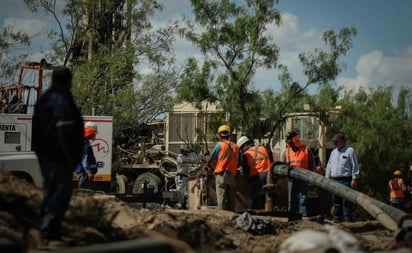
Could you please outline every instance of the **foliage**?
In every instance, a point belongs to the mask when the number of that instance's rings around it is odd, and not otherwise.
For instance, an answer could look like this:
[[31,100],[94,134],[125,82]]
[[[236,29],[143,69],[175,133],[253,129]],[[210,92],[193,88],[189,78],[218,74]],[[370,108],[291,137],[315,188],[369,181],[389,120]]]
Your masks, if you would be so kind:
[[340,109],[335,109],[338,105],[340,88],[335,90],[330,84],[324,84],[318,89],[318,93],[308,96],[308,103],[313,111],[317,113],[322,124],[327,127],[326,136],[325,135],[326,140],[330,140],[335,133],[339,132],[342,126],[342,122],[340,113]]
[[0,31],[0,60],[1,58],[0,67],[0,78],[5,79],[11,77],[12,75],[24,59],[27,56],[23,54],[19,55],[12,55],[11,52],[12,49],[19,49],[19,47],[30,46],[30,37],[26,34],[22,32],[17,32],[13,31],[12,27],[3,27]]
[[342,105],[342,116],[341,114],[342,126],[340,131],[346,134],[348,144],[354,147],[357,154],[361,172],[359,188],[363,192],[374,196],[384,201],[388,199],[387,184],[395,169],[400,169],[405,175],[411,163],[412,151],[412,140],[411,136],[412,128],[412,119],[411,114],[412,102],[411,89],[402,88],[397,97],[394,94],[392,87],[385,87],[381,86],[375,90],[368,91],[364,89],[355,92],[346,92],[344,96],[338,103]]
[[[281,24],[280,12],[275,8],[276,0],[246,0],[242,6],[228,0],[217,1],[191,0],[195,20],[189,20],[181,30],[177,23],[172,23],[168,27],[154,31],[149,18],[162,7],[154,0],[121,0],[117,1],[101,0],[68,0],[61,15],[57,10],[55,0],[24,0],[33,11],[43,9],[54,16],[59,26],[58,30],[51,33],[52,39],[56,41],[54,54],[48,61],[57,64],[70,64],[75,74],[74,94],[83,113],[90,114],[94,108],[97,115],[114,115],[114,145],[127,145],[136,141],[142,123],[157,117],[172,107],[175,94],[178,102],[190,102],[199,109],[204,101],[218,103],[223,112],[208,117],[209,133],[198,133],[199,138],[206,140],[205,136],[214,136],[218,125],[225,123],[256,138],[262,137],[267,131],[260,119],[267,118],[273,124],[271,134],[279,126],[285,113],[302,111],[304,102],[310,104],[319,115],[327,127],[329,136],[339,131],[346,134],[348,144],[356,149],[361,170],[359,189],[382,200],[387,199],[387,182],[395,169],[400,169],[406,174],[412,155],[412,103],[411,90],[403,87],[395,97],[392,87],[380,87],[376,90],[351,92],[333,88],[331,84],[346,66],[339,60],[352,46],[352,39],[358,32],[353,28],[343,28],[337,33],[331,30],[324,32],[323,39],[325,47],[298,55],[307,79],[303,84],[295,81],[286,67],[278,62],[279,49],[267,32],[268,27]],[[170,46],[173,41],[173,34],[179,29],[181,35],[190,41],[199,49],[203,56],[201,60],[192,57],[187,60],[181,74],[175,68]],[[253,77],[259,68],[280,69],[280,91],[268,90],[260,92],[254,88]],[[12,32],[11,28],[4,28],[0,36],[0,53],[3,59],[8,50],[17,45],[29,45],[28,35]],[[336,117],[331,117],[330,109],[337,105],[342,106],[342,112]],[[307,87],[318,84],[318,93],[313,95],[307,94]],[[7,72],[3,70],[6,65],[3,60],[0,75]],[[150,71],[141,68],[149,65]]]
[[181,76],[179,85],[178,85],[176,90],[177,94],[176,101],[179,102],[188,102],[194,104],[195,108],[202,109],[202,102],[205,101],[215,103],[217,100],[212,91],[213,87],[209,84],[213,82],[213,77],[214,77],[212,72],[216,65],[209,61],[205,62],[201,68],[198,65],[197,61],[193,58],[189,58],[186,63],[185,69]]
[[[161,115],[171,107],[173,92],[177,76],[176,71],[173,66],[173,53],[170,47],[176,26],[174,22],[165,28],[153,29],[150,19],[156,11],[160,11],[161,7],[156,1],[148,0],[139,1],[131,0],[112,1],[108,0],[70,0],[65,3],[62,14],[58,13],[55,0],[25,0],[27,4],[34,12],[41,8],[53,15],[59,26],[58,30],[50,33],[56,42],[54,46],[55,52],[51,61],[56,64],[70,64],[75,75],[73,92],[83,114],[91,114],[93,110],[98,115],[114,115],[114,121],[113,142],[115,147],[119,145],[126,148],[135,143],[139,137],[141,125],[148,121]],[[117,155],[115,151],[114,161]]]
[[[239,6],[235,3],[227,0],[221,1],[209,1],[191,0],[195,21],[187,21],[187,28],[180,30],[183,35],[199,48],[204,57],[203,66],[199,67],[195,58],[189,58],[178,91],[178,98],[192,103],[196,105],[205,100],[211,102],[217,101],[220,107],[226,114],[229,125],[233,128],[246,132],[255,133],[260,121],[255,120],[261,116],[261,98],[259,92],[252,87],[252,78],[259,67],[272,68],[276,66],[278,58],[278,49],[276,45],[270,42],[271,38],[265,32],[269,25],[280,23],[280,12],[272,6],[278,2],[273,0],[257,1],[248,1],[243,5]],[[225,121],[222,117],[219,122],[223,123]]]
[[[302,85],[294,81],[285,65],[280,65],[281,73],[280,78],[282,86],[282,91],[278,96],[278,107],[275,107],[277,117],[275,118],[271,134],[273,135],[275,131],[282,122],[283,115],[288,112],[294,112],[302,110],[297,105],[301,106],[304,103],[310,102],[306,93],[307,88],[311,85],[316,84],[320,86],[328,85],[332,81],[336,79],[337,75],[341,73],[344,67],[343,63],[339,61],[341,56],[346,54],[352,45],[352,37],[356,35],[357,32],[355,28],[342,28],[337,35],[333,30],[324,31],[323,36],[323,40],[328,51],[318,48],[317,48],[310,52],[299,54],[299,58],[304,70],[307,79],[306,83]],[[315,107],[325,121],[326,119],[325,115],[329,108],[323,108],[316,106]],[[269,141],[270,143],[272,136],[270,136]]]
[[[302,53],[299,57],[308,80],[304,85],[294,82],[285,65],[278,65],[278,48],[270,36],[265,33],[268,27],[281,22],[280,13],[274,6],[277,1],[248,1],[242,6],[230,1],[191,1],[196,22],[188,22],[186,28],[180,32],[195,45],[199,48],[204,56],[203,65],[199,66],[197,59],[189,58],[180,84],[177,90],[179,100],[199,105],[203,101],[216,102],[225,113],[226,118],[220,120],[229,124],[236,129],[247,133],[251,136],[261,138],[266,134],[267,129],[264,125],[263,119],[269,119],[273,124],[272,134],[282,121],[284,113],[301,111],[304,103],[312,103],[310,98],[305,90],[312,84],[326,85],[339,74],[344,66],[339,61],[340,56],[345,55],[352,45],[352,37],[357,34],[355,28],[344,28],[337,34],[333,31],[326,31],[322,36],[328,50],[316,49],[312,52]],[[272,90],[260,92],[253,88],[253,77],[258,68],[273,68],[278,66],[280,70],[281,91],[276,93]]]

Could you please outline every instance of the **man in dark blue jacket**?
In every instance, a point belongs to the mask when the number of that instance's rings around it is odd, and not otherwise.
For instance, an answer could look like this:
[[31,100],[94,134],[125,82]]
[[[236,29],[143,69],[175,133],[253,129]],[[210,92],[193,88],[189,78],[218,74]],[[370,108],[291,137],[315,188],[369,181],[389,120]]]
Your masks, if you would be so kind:
[[63,219],[71,198],[72,192],[72,174],[75,167],[81,161],[83,146],[83,122],[81,114],[77,107],[71,94],[72,80],[72,74],[69,68],[65,67],[58,67],[53,70],[51,87],[45,93],[37,102],[33,117],[33,148],[38,158],[44,180],[43,187],[43,202],[42,206],[40,234],[43,243],[61,240],[62,233],[61,228]]

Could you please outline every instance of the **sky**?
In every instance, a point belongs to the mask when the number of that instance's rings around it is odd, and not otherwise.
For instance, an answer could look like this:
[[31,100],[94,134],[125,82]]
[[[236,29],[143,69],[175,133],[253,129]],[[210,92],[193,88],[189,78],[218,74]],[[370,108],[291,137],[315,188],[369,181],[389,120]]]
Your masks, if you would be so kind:
[[[396,88],[403,87],[412,87],[412,1],[407,0],[281,0],[275,7],[282,13],[282,25],[278,27],[272,24],[268,26],[268,31],[273,37],[280,49],[280,63],[285,64],[288,68],[294,80],[302,84],[306,82],[298,58],[299,53],[308,52],[324,46],[321,38],[324,31],[332,29],[337,33],[344,27],[355,27],[358,33],[353,40],[353,46],[342,61],[346,66],[343,71],[332,85],[336,87],[342,86],[346,89],[355,91],[360,88],[375,89],[379,85],[391,84]],[[42,11],[36,14],[29,11],[22,0],[0,0],[0,24],[2,28],[8,25],[14,29],[26,32],[33,37],[32,44],[29,49],[18,49],[18,52],[28,53],[33,60],[38,60],[51,48],[47,38],[48,30],[57,28],[57,24],[51,15],[47,15]],[[155,15],[152,21],[155,26],[165,25],[168,21],[180,18],[183,13],[188,16],[192,15],[189,0],[160,0],[164,5],[163,11]],[[268,89],[279,90],[280,85],[277,77],[278,73],[273,70],[259,70],[253,81],[256,88],[261,90]],[[177,63],[182,64],[187,57],[195,56],[200,58],[200,52],[187,42],[177,38],[174,47]],[[64,0],[57,0],[58,4],[64,4]]]

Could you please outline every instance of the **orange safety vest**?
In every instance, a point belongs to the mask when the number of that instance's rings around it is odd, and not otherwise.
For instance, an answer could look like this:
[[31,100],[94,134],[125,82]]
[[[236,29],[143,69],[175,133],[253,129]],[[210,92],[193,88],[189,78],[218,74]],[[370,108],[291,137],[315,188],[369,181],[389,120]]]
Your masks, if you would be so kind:
[[402,178],[394,179],[396,178],[392,179],[389,182],[390,198],[405,198],[405,194],[403,190],[402,191],[403,180]]
[[236,175],[237,169],[239,165],[239,148],[235,143],[228,141],[220,141],[219,143],[220,147],[219,154],[218,152],[214,173],[217,174],[223,173],[227,169],[232,175]]
[[305,169],[309,169],[309,155],[308,148],[306,145],[302,145],[304,146],[299,147],[298,151],[294,152],[289,146],[286,151],[286,155],[285,159],[288,164],[292,167],[296,167]]
[[249,170],[249,177],[251,177],[259,173],[261,173],[269,171],[271,162],[270,163],[269,155],[266,149],[262,146],[257,147],[255,146],[251,146],[245,153]]

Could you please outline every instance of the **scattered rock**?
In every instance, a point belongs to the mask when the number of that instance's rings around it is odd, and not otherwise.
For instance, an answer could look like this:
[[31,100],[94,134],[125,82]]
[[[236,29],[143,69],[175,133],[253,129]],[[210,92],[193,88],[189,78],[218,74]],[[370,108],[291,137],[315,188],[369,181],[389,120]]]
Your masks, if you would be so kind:
[[[298,237],[317,238],[328,238],[322,247],[326,248],[333,244],[337,250],[353,241],[355,250],[358,244],[364,251],[380,251],[389,250],[394,247],[392,232],[387,230],[374,221],[334,224],[328,221],[324,221],[328,226],[312,220],[306,219],[288,222],[286,218],[250,215],[249,213],[238,214],[224,210],[210,209],[193,211],[164,208],[158,205],[153,205],[153,209],[138,209],[129,204],[118,200],[112,196],[99,193],[88,192],[87,194],[74,194],[63,224],[64,237],[71,242],[70,246],[97,245],[110,242],[118,242],[135,239],[148,238],[156,238],[167,243],[178,252],[217,252],[221,251],[250,252],[294,252],[287,248],[292,246],[291,241]],[[13,247],[30,252],[39,244],[39,219],[42,191],[26,181],[18,179],[0,170],[0,249],[2,239],[8,246],[12,242]],[[315,239],[309,239],[310,243],[316,244]],[[247,230],[240,223],[246,224]]]

